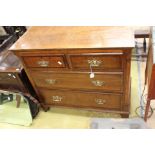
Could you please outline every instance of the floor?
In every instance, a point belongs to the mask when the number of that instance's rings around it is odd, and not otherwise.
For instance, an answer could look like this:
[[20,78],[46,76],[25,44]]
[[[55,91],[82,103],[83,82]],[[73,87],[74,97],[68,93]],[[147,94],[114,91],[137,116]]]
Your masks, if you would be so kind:
[[[33,120],[32,121],[32,117],[30,112],[28,103],[26,103],[26,101],[22,100],[25,98],[21,97],[21,98],[19,107],[17,108],[16,94],[13,94],[13,100],[9,100],[5,99],[0,105],[0,122],[3,122],[3,124],[9,123],[10,124],[18,124],[27,126],[31,125]],[[4,94],[6,95],[7,93],[5,92]]]

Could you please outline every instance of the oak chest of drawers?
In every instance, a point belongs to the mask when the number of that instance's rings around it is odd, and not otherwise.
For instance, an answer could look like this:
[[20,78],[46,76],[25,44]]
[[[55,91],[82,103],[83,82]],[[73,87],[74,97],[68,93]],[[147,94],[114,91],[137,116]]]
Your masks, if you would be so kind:
[[46,110],[51,106],[58,106],[79,108],[83,108],[93,110],[101,110],[105,112],[112,112],[121,114],[124,117],[128,117],[130,106],[130,65],[131,51],[134,46],[134,33],[127,27],[32,27],[9,49],[12,51],[21,59],[30,80],[39,98],[43,108]]

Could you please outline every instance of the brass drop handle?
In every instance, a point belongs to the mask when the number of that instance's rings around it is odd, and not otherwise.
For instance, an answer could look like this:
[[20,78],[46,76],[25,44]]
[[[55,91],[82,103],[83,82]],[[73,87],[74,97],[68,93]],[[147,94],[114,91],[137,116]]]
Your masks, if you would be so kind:
[[59,96],[52,96],[52,100],[55,102],[61,102],[63,97]]
[[99,86],[100,87],[104,85],[106,83],[104,81],[96,80],[92,81],[92,82],[95,86]]
[[95,102],[100,105],[107,103],[106,102],[106,100],[104,99],[95,99]]
[[37,62],[39,66],[44,67],[48,67],[49,63],[49,61],[42,60]]
[[46,81],[45,79],[46,83],[51,84],[52,85],[56,83],[56,79],[46,79]]
[[88,60],[88,64],[93,67],[97,67],[101,65],[99,64],[102,64],[102,61],[101,60],[91,59],[93,60]]

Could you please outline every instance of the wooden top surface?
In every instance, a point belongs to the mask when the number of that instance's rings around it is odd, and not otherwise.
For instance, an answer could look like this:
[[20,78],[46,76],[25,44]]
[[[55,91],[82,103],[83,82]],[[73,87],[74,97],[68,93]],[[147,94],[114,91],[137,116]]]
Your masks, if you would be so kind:
[[37,26],[39,27],[33,27],[29,28],[25,34],[9,49],[12,50],[20,50],[41,49],[75,49],[87,48],[85,49],[94,48],[126,48],[126,47],[130,48],[134,47],[134,34],[133,30],[129,27],[125,27],[101,26],[59,26],[43,27]]

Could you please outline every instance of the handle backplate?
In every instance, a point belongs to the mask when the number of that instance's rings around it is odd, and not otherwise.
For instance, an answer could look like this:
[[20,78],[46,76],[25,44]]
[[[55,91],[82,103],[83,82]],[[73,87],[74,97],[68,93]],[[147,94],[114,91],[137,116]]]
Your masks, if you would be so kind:
[[62,101],[62,97],[60,96],[52,96],[52,100],[55,102],[61,102]]
[[95,102],[100,105],[107,103],[106,102],[106,100],[104,99],[99,99],[101,98],[97,99],[99,98],[95,99]]
[[39,66],[44,67],[48,67],[49,63],[49,61],[42,60],[37,62]]
[[102,61],[101,60],[91,59],[93,60],[88,60],[88,64],[93,67],[99,67],[102,63]]
[[100,87],[104,85],[106,83],[103,81],[97,80],[93,80],[92,82],[95,86],[99,86]]

